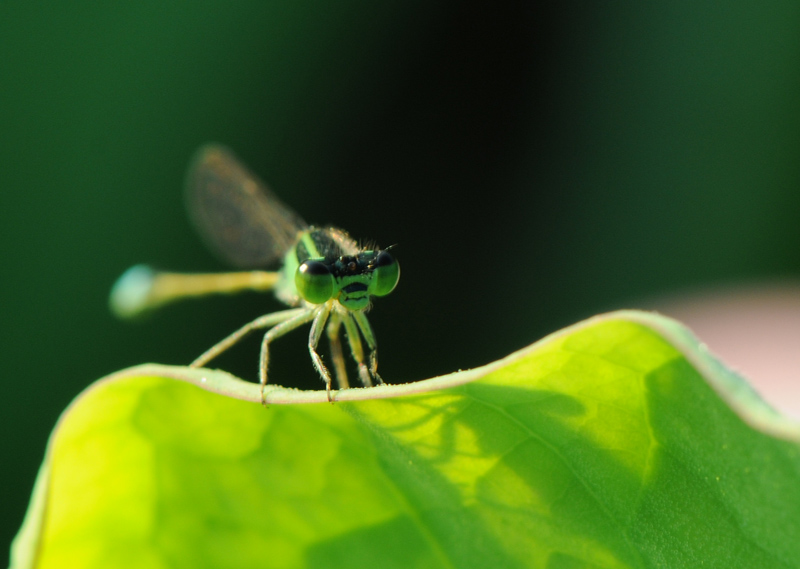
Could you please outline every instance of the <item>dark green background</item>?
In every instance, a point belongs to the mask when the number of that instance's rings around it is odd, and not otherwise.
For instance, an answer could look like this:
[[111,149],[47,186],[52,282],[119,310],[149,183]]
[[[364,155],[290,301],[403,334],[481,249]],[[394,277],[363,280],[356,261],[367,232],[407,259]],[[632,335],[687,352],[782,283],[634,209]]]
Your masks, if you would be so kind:
[[[310,223],[334,223],[384,246],[396,243],[403,274],[396,293],[377,302],[371,318],[381,346],[381,371],[389,382],[414,380],[490,362],[556,329],[602,310],[637,306],[636,299],[703,284],[797,276],[800,266],[800,3],[743,1],[642,3],[374,2],[349,0],[333,2],[55,3],[0,2],[0,212],[2,219],[3,362],[1,532],[8,541],[19,527],[48,434],[61,410],[91,381],[109,372],[141,362],[184,364],[245,321],[279,306],[270,298],[251,295],[175,305],[134,326],[115,321],[106,310],[108,288],[125,268],[140,261],[175,270],[218,270],[225,267],[206,252],[188,224],[181,200],[182,177],[190,154],[209,139],[228,144]],[[305,349],[305,331],[276,343],[271,376],[278,384],[319,387]],[[254,378],[257,347],[252,341],[218,362],[224,368]]]

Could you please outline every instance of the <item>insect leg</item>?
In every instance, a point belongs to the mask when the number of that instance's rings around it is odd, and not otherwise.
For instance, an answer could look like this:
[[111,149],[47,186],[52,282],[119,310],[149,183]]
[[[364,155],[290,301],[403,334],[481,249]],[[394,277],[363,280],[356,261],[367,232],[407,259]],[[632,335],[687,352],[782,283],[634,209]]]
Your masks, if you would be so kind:
[[364,312],[354,312],[353,316],[370,350],[370,364],[369,371],[372,376],[379,384],[383,384],[384,382],[377,372],[378,361],[377,358],[377,345],[374,333]]
[[331,351],[333,365],[335,372],[339,389],[348,388],[349,384],[343,353],[340,332],[342,321],[340,317],[334,313],[331,316],[326,330],[329,340]]
[[332,379],[327,369],[324,365],[321,358],[316,350],[320,340],[333,305],[332,300],[320,306],[316,311],[309,336],[309,351],[314,365],[324,382],[325,380],[328,401],[332,403],[331,388]]
[[265,393],[265,389],[267,382],[267,371],[269,354],[268,349],[269,343],[313,319],[318,313],[316,309],[303,308],[284,312],[295,312],[295,314],[288,319],[286,319],[267,331],[263,338],[261,346],[259,369],[259,376],[261,388],[262,403],[266,406]]
[[351,351],[354,358],[358,365],[359,377],[364,386],[369,387],[373,385],[372,378],[365,362],[364,354],[358,327],[356,323],[353,319],[353,314],[349,313],[343,318]]
[[280,311],[262,316],[252,321],[239,329],[210,348],[191,363],[189,367],[202,367],[207,363],[221,354],[255,330],[266,328],[297,317],[306,313],[308,309],[302,308]]

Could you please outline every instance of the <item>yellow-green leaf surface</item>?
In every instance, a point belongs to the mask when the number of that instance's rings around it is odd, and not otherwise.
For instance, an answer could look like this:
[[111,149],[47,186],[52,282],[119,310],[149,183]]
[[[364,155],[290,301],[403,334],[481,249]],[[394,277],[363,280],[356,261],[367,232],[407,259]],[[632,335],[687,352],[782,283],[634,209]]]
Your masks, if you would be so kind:
[[773,568],[800,567],[800,427],[772,411],[740,378],[718,364],[682,326],[661,316],[621,311],[580,323],[489,366],[408,385],[339,391],[335,404],[328,404],[324,393],[271,388],[268,407],[261,406],[258,387],[217,371],[147,365],[119,372],[92,385],[65,411],[52,436],[27,518],[11,552],[13,567],[204,567],[593,568],[710,567]]

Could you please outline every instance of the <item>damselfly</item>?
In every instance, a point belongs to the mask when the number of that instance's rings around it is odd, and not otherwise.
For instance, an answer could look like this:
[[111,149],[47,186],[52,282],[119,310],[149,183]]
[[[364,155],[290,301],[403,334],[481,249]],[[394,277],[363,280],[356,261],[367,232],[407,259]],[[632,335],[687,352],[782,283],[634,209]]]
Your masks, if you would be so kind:
[[[335,374],[340,388],[349,387],[340,334],[343,325],[361,383],[366,386],[384,382],[377,373],[376,338],[366,317],[372,298],[388,295],[395,287],[400,275],[399,265],[387,249],[363,249],[344,231],[338,228],[309,226],[239,162],[226,148],[210,144],[199,150],[188,171],[186,186],[186,200],[192,220],[211,248],[240,268],[266,266],[282,257],[284,267],[278,272],[254,271],[218,274],[190,274],[158,272],[145,265],[134,266],[122,275],[112,289],[110,302],[113,312],[123,318],[132,317],[178,299],[216,293],[231,293],[247,290],[274,290],[278,299],[293,308],[261,316],[237,330],[209,349],[191,363],[191,367],[201,367],[254,331],[267,329],[261,343],[259,374],[263,402],[268,376],[270,342],[311,321],[308,346],[313,364],[325,383],[330,402],[332,377],[317,351],[323,330],[327,331]],[[370,351],[366,358],[362,337]]]

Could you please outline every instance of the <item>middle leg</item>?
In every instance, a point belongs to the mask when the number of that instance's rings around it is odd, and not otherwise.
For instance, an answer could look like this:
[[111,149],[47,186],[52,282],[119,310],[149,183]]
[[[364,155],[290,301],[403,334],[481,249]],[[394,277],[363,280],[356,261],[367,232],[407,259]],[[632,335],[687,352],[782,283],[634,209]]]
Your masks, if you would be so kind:
[[373,385],[371,373],[366,364],[358,326],[357,325],[352,312],[342,317],[346,330],[349,345],[354,359],[358,365],[359,378],[365,387],[370,387]]
[[380,384],[384,384],[384,382],[377,372],[378,361],[377,358],[377,345],[375,336],[364,312],[355,312],[353,316],[370,350],[370,364],[369,371],[372,377]]

